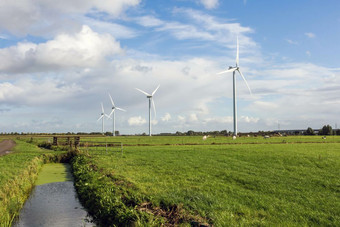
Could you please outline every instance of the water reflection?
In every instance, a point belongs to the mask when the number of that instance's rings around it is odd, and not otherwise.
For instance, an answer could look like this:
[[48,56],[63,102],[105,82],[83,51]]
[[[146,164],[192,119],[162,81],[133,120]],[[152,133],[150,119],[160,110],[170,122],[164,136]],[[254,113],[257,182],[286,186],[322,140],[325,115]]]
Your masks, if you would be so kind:
[[87,215],[87,212],[84,210],[76,197],[76,193],[72,181],[62,182],[50,183],[36,186],[28,200],[25,204],[20,214],[18,222],[13,225],[14,227],[29,226],[49,226],[47,227],[56,226],[95,226]]

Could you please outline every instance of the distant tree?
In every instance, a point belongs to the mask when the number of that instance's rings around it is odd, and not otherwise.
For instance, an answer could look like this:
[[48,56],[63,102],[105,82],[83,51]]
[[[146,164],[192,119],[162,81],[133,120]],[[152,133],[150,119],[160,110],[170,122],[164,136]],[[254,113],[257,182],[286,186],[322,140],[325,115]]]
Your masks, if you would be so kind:
[[333,134],[332,129],[333,128],[329,125],[324,125],[323,127],[319,132],[320,135],[332,135]]
[[228,134],[227,130],[224,130],[220,131],[221,136],[222,135],[226,135],[224,136],[228,135]]
[[105,132],[105,135],[108,136],[112,136],[114,134],[111,132],[107,132],[109,131]]
[[179,136],[183,135],[183,133],[178,131],[175,133],[178,137]]
[[192,130],[189,130],[186,134],[189,136],[192,136],[196,133]]
[[308,127],[305,134],[308,135],[315,135],[315,134],[314,130],[310,127]]

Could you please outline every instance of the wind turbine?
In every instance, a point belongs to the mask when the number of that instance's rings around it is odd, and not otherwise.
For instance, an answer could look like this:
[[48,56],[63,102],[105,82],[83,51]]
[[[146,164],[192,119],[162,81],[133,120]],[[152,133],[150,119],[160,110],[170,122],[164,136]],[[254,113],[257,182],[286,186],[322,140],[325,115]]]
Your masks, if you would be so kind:
[[150,94],[137,88],[136,89],[142,93],[146,95],[149,100],[149,136],[151,136],[151,106],[153,106],[153,108],[155,116],[156,116],[156,110],[155,105],[153,100],[153,96],[156,92],[160,86],[159,84],[158,87]]
[[229,66],[228,70],[220,72],[220,73],[217,74],[222,74],[230,72],[233,72],[233,119],[234,133],[233,138],[235,139],[237,136],[237,111],[236,92],[236,71],[240,74],[249,90],[249,91],[251,95],[251,90],[247,82],[240,69],[239,64],[239,47],[238,36],[237,38],[237,48],[236,59],[236,63],[235,67],[231,66]]
[[101,108],[102,110],[101,115],[98,119],[97,121],[102,120],[102,133],[104,136],[104,116],[109,117],[107,118],[111,118],[106,114],[105,114],[104,110],[103,103],[101,103]]
[[116,106],[115,105],[113,100],[110,94],[109,95],[111,102],[112,106],[112,110],[110,114],[109,115],[109,119],[113,113],[113,136],[115,136],[115,111],[116,109],[122,111],[127,111],[123,109]]

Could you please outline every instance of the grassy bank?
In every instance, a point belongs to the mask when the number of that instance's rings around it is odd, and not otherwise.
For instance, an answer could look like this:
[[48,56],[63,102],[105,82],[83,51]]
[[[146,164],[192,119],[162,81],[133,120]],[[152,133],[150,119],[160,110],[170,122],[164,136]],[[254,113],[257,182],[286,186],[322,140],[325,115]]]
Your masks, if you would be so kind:
[[43,150],[32,144],[17,140],[16,143],[17,144],[12,153],[4,156],[0,157],[0,220],[1,226],[10,226],[28,197],[33,187],[35,180],[40,169],[44,162],[57,161],[61,159],[61,157],[56,157],[56,154],[61,154],[66,152],[59,152],[59,153]]
[[[99,152],[92,154],[92,165],[112,174],[126,182],[130,182],[154,207],[167,207],[180,206],[192,215],[204,217],[211,223],[217,226],[240,225],[262,225],[266,226],[285,225],[299,226],[310,225],[323,225],[336,226],[340,225],[340,196],[340,144],[336,143],[330,144],[324,143],[318,144],[258,144],[199,146],[174,146],[124,147],[124,154]],[[132,196],[136,192],[132,191]]]
[[198,216],[191,215],[191,214],[175,204],[169,206],[169,204],[159,204],[155,206],[150,198],[140,191],[140,189],[124,178],[117,176],[113,173],[104,169],[99,169],[92,161],[92,157],[85,155],[78,155],[73,158],[71,163],[73,168],[73,172],[75,181],[75,186],[80,200],[94,219],[102,226],[147,226],[176,225],[181,224],[183,227],[192,223],[203,223],[205,220]]

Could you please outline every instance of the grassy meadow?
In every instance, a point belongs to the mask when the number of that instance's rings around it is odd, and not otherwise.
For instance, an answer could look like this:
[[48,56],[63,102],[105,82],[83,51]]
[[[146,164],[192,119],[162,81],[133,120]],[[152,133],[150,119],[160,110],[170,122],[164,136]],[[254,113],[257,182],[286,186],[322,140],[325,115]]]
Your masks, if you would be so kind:
[[[94,149],[90,147],[80,148],[81,152],[72,155],[71,165],[78,194],[83,204],[98,221],[105,226],[119,225],[155,226],[177,224],[185,226],[195,223],[205,223],[217,226],[254,226],[340,226],[340,136],[327,136],[326,140],[319,136],[304,136],[272,137],[268,139],[261,137],[243,137],[233,140],[229,137],[211,137],[203,141],[201,136],[139,136],[97,137],[81,136],[81,142],[123,142],[123,153],[117,148],[98,147]],[[27,137],[15,140],[17,144],[13,153],[0,157],[0,224],[10,225],[16,213],[27,197],[42,165],[48,159],[52,160],[59,154],[65,154],[67,151],[40,149],[35,145],[53,141],[51,137]]]
[[[92,151],[92,157],[93,163],[102,169],[109,171],[136,186],[141,193],[146,196],[154,206],[170,206],[175,204],[180,205],[187,211],[194,215],[198,215],[205,218],[208,223],[218,226],[237,225],[291,225],[295,226],[308,225],[340,225],[340,179],[340,148],[339,137],[326,138],[327,142],[318,136],[313,137],[285,137],[265,139],[261,137],[255,138],[242,138],[235,140],[223,137],[213,138],[203,141],[201,137],[157,137],[131,138],[131,144],[143,144],[153,140],[153,146],[124,146],[124,153],[114,152]],[[163,144],[180,144],[184,140],[183,144],[192,143],[207,143],[203,146],[196,145],[168,146]],[[106,140],[119,140],[130,139],[117,137],[115,138],[106,138]],[[226,144],[218,145],[218,141]],[[105,139],[96,138],[97,141]]]
[[202,139],[202,136],[151,136],[153,137],[145,136],[121,136],[117,137],[82,137],[80,141],[115,142],[121,142],[125,145],[198,145],[221,144],[262,144],[285,143],[340,143],[340,136],[327,136],[325,140],[322,136],[299,136],[273,137],[266,139],[261,136],[257,137],[246,137],[246,136],[237,138],[237,140],[233,140],[229,137],[221,136],[212,136],[205,140]]
[[[237,140],[233,140],[229,137],[221,136],[212,136],[205,140],[202,139],[202,136],[151,136],[153,137],[145,136],[119,136],[115,137],[93,136],[88,136],[80,135],[81,140],[81,141],[94,142],[121,142],[127,146],[141,145],[139,146],[148,145],[198,145],[221,144],[262,144],[285,143],[340,143],[340,136],[327,136],[325,140],[322,136],[317,135],[313,136],[283,136],[281,137],[277,136],[266,139],[261,136],[255,137],[250,136],[249,138],[245,136],[237,138]],[[53,140],[53,136],[25,136],[21,138],[27,141],[31,141],[34,143],[49,142],[50,144]],[[70,137],[79,136],[79,135],[69,135]]]

